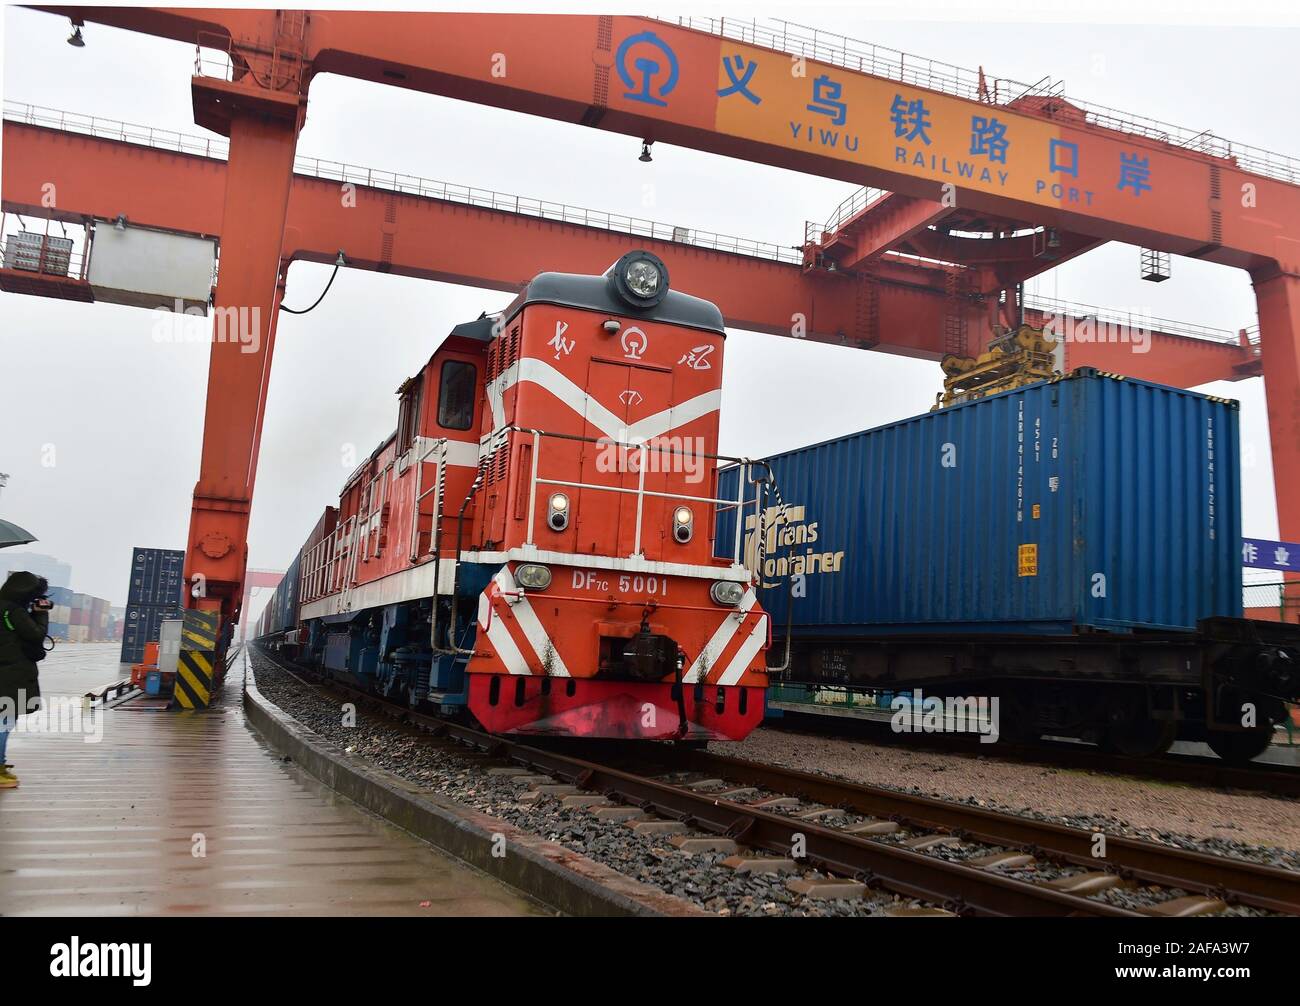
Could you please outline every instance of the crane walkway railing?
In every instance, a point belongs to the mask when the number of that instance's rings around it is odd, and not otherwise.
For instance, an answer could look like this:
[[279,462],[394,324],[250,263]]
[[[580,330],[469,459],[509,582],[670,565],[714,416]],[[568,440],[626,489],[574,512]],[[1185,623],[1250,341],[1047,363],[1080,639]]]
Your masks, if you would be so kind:
[[[300,175],[439,200],[569,224],[794,265],[803,264],[801,248],[657,222],[647,219],[552,201],[321,158],[298,155],[293,169]],[[228,158],[229,142],[219,137],[205,137],[5,100],[2,117],[7,120],[215,159]]]
[[1154,317],[1138,311],[1123,311],[1033,295],[1025,295],[1024,308],[1045,314],[1079,318],[1090,318],[1096,321],[1129,328],[1233,345],[1239,344],[1239,333],[1224,329],[1168,319]]

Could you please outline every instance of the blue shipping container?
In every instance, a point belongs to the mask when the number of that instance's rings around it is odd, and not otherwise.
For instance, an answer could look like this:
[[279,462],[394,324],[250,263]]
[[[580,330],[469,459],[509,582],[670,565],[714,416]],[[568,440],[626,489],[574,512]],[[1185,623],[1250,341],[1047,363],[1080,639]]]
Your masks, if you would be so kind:
[[128,605],[143,605],[150,606],[174,604],[181,605],[183,596],[183,570],[185,554],[182,550],[154,549],[135,547],[133,553],[127,600]]
[[275,613],[272,631],[282,631],[297,625],[298,617],[300,578],[302,555],[301,550],[290,564],[280,584],[277,588],[272,602],[275,606]]
[[142,605],[128,605],[125,612],[120,662],[132,664],[143,662],[146,642],[158,641],[161,621],[182,617],[180,604],[148,606]]
[[[778,585],[759,594],[781,634],[792,602],[797,635],[865,635],[938,632],[1067,633],[1080,629],[1127,631],[1137,628],[1188,630],[1208,616],[1241,617],[1239,416],[1236,402],[1084,369],[1067,376],[769,458],[773,476],[789,509],[785,523],[774,528],[775,507],[768,506],[764,582]],[[734,498],[736,469],[722,472],[720,497]],[[752,511],[746,518],[746,545],[753,565],[757,549]],[[719,521],[719,542],[732,541],[734,518],[724,512]],[[785,574],[795,577],[793,601]]]

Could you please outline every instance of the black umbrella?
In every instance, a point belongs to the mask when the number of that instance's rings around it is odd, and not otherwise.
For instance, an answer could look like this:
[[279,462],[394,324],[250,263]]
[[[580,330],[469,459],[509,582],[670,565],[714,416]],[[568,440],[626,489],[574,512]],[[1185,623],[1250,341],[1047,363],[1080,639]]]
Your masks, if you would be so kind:
[[8,521],[0,519],[0,548],[27,544],[38,540],[35,536],[21,527]]

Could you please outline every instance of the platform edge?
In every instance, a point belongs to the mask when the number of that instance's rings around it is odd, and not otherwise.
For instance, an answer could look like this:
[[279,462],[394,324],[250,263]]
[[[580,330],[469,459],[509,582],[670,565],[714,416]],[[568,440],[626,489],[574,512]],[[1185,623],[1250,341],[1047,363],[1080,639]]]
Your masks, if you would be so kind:
[[[242,705],[249,724],[274,748],[333,791],[448,854],[553,909],[567,915],[617,917],[639,916],[715,917],[692,903],[627,877],[568,848],[523,831],[503,821],[465,807],[431,799],[399,776],[355,760],[329,741],[299,723],[263,696],[253,683],[245,683]],[[504,835],[510,853],[503,857],[493,857],[494,835]]]

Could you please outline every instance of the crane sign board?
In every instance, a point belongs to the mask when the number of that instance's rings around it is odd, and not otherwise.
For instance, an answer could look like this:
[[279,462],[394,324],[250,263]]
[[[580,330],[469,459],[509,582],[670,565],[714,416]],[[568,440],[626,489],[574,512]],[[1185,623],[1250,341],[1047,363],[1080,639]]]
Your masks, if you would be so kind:
[[718,72],[717,127],[749,139],[809,152],[1052,207],[1090,212],[1105,211],[1123,200],[1127,213],[1185,191],[1189,162],[1143,145],[1127,151],[1089,142],[1087,135],[1064,136],[1056,122],[1016,112],[1014,105],[989,105],[826,65],[808,63],[803,77],[791,73],[791,57],[758,48],[724,45]]
[[835,66],[732,40],[644,27],[643,20],[618,18],[615,25],[640,28],[614,37],[611,107],[706,128],[740,139],[893,173],[898,184],[922,178],[957,188],[1157,229],[1189,191],[1209,191],[1210,158],[1189,157],[1188,150],[1109,130],[1085,129],[1086,113],[1058,96],[1027,93],[1008,101],[999,95],[980,101]]
[[1281,571],[1300,571],[1300,543],[1287,542],[1248,538],[1242,538],[1242,566]]

